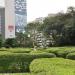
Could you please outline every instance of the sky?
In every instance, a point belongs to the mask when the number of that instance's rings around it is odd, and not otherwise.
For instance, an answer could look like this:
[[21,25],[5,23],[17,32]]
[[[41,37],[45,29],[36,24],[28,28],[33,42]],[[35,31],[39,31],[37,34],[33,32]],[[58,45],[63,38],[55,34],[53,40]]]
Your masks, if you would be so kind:
[[[57,13],[61,11],[67,12],[66,11],[69,6],[75,6],[75,0],[27,0],[27,21],[29,22],[35,20],[35,19],[40,17],[44,17],[51,13],[52,14],[53,13]],[[5,6],[4,1],[5,0],[0,0],[0,4],[1,6]]]

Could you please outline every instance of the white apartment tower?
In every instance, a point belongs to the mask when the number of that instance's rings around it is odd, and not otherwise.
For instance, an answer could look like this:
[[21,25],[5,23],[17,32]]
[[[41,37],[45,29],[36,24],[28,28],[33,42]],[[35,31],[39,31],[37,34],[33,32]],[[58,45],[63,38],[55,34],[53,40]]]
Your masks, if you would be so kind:
[[25,26],[27,23],[27,13],[26,4],[26,0],[5,0],[5,36],[6,40],[8,38],[14,38],[15,36],[15,32],[23,32],[25,30]]

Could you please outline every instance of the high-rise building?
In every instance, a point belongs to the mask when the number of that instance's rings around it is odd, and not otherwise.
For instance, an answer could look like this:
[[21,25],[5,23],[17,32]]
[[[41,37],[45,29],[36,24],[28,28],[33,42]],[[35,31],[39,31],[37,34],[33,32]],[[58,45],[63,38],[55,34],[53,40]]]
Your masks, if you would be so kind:
[[24,31],[24,28],[27,23],[27,13],[26,9],[27,11],[26,6],[26,0],[15,0],[15,15],[16,27],[16,32],[20,32]]
[[5,0],[5,38],[14,38],[15,36],[15,32],[23,32],[25,28],[25,26],[27,23],[27,13],[26,9],[27,11],[26,6],[26,0]]
[[5,8],[0,6],[0,34],[2,34],[3,39],[5,37],[4,33],[5,35]]

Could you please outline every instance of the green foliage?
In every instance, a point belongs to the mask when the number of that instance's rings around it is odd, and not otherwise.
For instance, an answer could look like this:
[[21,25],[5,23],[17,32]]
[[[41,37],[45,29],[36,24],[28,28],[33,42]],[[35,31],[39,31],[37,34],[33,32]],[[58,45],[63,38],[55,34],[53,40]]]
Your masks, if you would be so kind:
[[33,47],[33,43],[31,39],[29,38],[27,33],[26,32],[24,33],[16,33],[16,40],[19,48],[20,47],[27,47],[32,48]]
[[35,73],[39,73],[39,75],[75,75],[75,61],[70,60],[61,58],[45,58],[41,59],[36,59],[31,63],[30,67],[30,71]]
[[3,41],[1,35],[0,36],[0,49],[2,47],[3,43]]
[[[74,68],[75,64],[75,61],[72,60],[68,60],[70,59],[74,59],[75,60],[75,47],[50,47],[52,48],[42,49],[37,49],[36,51],[32,51],[34,50],[30,48],[1,48],[0,51],[0,73],[7,73],[5,72],[12,73],[12,72],[17,73],[13,75],[15,75],[20,72],[30,72],[30,75],[75,75],[75,66]],[[68,58],[68,59],[58,58],[54,58],[57,57],[55,56],[60,57]],[[29,65],[31,64],[31,66]],[[10,75],[12,75],[11,73]],[[30,69],[29,67],[30,66]]]
[[17,44],[16,39],[12,38],[8,38],[10,39],[6,39],[5,42],[6,43],[4,43],[6,48],[13,47],[17,47]]
[[32,54],[36,54],[41,53],[39,54],[44,53],[49,53],[44,51],[38,50],[34,51],[29,52]]
[[43,51],[50,53],[54,53],[57,57],[61,57],[66,58],[66,56],[70,53],[71,53],[75,52],[75,47],[53,47],[49,48]]
[[11,48],[7,50],[10,52],[13,53],[29,53],[33,50],[30,48]]
[[75,60],[75,52],[74,53],[70,53],[65,57],[69,59]]
[[36,54],[22,53],[12,53],[7,51],[3,52],[5,51],[0,51],[0,70],[1,74],[3,72],[11,72],[9,73],[14,72],[18,72],[16,73],[21,72],[29,72],[29,66],[32,61],[33,60],[39,58],[51,58],[56,56],[54,54],[46,53],[37,54],[36,52]]
[[15,53],[29,53],[33,50],[30,48],[0,48],[0,54],[2,52],[6,53],[4,52],[8,53],[6,52]]
[[[60,46],[71,45],[75,45],[75,34],[74,36],[75,32],[75,8],[74,7],[70,7],[68,8],[66,13],[61,13],[61,12],[56,14],[55,13],[53,17],[50,16],[46,17],[44,21],[43,20],[43,24],[42,24],[38,22],[32,22],[27,25],[27,29],[26,27],[28,33],[32,35],[30,36],[33,36],[35,39],[36,35],[35,35],[37,31],[40,31],[44,33],[45,37],[47,37],[51,39],[49,40],[54,42],[52,43],[51,41],[49,46]],[[52,36],[53,39],[52,40],[50,36]]]

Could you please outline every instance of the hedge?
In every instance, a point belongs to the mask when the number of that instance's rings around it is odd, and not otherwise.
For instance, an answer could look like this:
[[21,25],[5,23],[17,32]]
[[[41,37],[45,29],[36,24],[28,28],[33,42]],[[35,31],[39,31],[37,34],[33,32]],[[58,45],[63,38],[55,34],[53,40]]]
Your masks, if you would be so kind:
[[[30,72],[33,73],[31,72],[36,73],[38,74],[39,72],[39,75],[75,75],[75,61],[67,59],[59,58],[44,58],[42,59],[35,59],[30,65]],[[41,73],[43,74],[40,74]]]
[[22,53],[5,53],[3,54],[4,53],[0,54],[0,71],[1,73],[6,72],[11,72],[9,73],[14,72],[29,72],[29,66],[33,59],[42,58],[48,58],[55,57],[55,55],[53,54],[48,53],[36,54]]
[[0,52],[3,51],[5,51],[13,53],[29,53],[33,50],[30,48],[2,48],[1,47]]
[[30,48],[11,48],[10,47],[9,52],[16,53],[29,53],[33,50]]
[[38,50],[34,51],[32,51],[29,53],[34,54],[38,54],[45,53],[49,53],[44,51]]
[[75,60],[75,51],[74,53],[70,53],[65,57],[68,59],[70,59]]
[[51,47],[53,48],[49,48],[43,51],[50,53],[54,53],[57,57],[61,57],[66,58],[67,54],[75,52],[75,47]]

